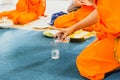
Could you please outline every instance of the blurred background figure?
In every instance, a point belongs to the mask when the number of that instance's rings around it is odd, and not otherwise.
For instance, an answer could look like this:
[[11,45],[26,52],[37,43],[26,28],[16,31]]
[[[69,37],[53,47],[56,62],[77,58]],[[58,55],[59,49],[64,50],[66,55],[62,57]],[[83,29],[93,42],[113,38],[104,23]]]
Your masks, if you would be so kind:
[[16,9],[15,10],[5,11],[0,13],[0,18],[4,17],[5,16],[9,17],[8,18],[13,20],[14,24],[25,24],[32,21],[37,19],[41,16],[44,16],[44,14],[46,7],[46,0],[18,0],[17,4],[16,5]]

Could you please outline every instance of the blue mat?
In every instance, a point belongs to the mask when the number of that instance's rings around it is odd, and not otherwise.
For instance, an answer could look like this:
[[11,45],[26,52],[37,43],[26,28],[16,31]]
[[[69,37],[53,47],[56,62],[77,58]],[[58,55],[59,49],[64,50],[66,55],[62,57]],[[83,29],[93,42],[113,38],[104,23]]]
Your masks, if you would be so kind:
[[[77,70],[75,62],[76,58],[76,57],[85,47],[86,46],[92,41],[95,39],[93,38],[92,38],[83,42],[70,43],[66,44],[64,43],[60,44],[60,59],[56,60],[52,60],[51,57],[51,49],[50,42],[54,41],[53,40],[52,38],[47,38],[42,35],[42,32],[38,31],[27,30],[11,29],[0,29],[0,70],[0,80],[87,80],[87,79],[79,75],[79,73]],[[120,80],[120,71],[115,71],[117,72],[114,72],[107,74],[105,80]]]

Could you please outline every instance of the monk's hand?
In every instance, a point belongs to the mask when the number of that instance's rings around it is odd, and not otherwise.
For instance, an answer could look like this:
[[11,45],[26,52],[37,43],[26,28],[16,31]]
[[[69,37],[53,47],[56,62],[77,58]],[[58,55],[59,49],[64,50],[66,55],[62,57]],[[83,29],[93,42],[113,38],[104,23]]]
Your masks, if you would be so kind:
[[64,39],[63,38],[64,32],[65,34],[64,30],[62,30],[53,36],[55,37],[53,38],[57,38],[59,41],[63,41]]
[[73,32],[72,28],[66,28],[61,30],[60,29],[60,33],[59,31],[58,33],[54,35],[54,38],[58,38],[58,40],[63,41],[64,41],[66,37],[73,33]]

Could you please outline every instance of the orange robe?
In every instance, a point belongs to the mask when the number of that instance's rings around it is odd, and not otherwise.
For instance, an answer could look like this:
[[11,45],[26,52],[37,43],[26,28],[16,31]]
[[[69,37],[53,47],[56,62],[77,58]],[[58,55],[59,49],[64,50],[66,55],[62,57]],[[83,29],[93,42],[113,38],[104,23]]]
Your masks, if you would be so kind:
[[[80,8],[76,11],[71,12],[67,14],[61,15],[63,16],[59,16],[59,17],[55,19],[54,24],[55,27],[60,28],[66,28],[71,26],[80,21],[90,14],[94,9],[94,7],[90,6],[81,6],[81,8]],[[96,29],[94,29],[95,31],[99,29],[95,28],[96,27],[98,26],[94,25],[86,28],[83,28],[86,30],[93,31],[93,27],[94,28]]]
[[[98,0],[97,3],[97,7],[99,18],[99,25],[101,28],[103,33],[98,35],[98,40],[94,42],[88,46],[77,56],[76,63],[78,69],[81,75],[91,80],[102,80],[104,78],[105,74],[119,67],[120,67],[120,62],[119,60],[115,58],[115,54],[114,50],[116,46],[115,43],[116,38],[120,36],[120,8],[118,8],[120,3],[120,0],[116,0],[114,4],[113,1],[114,0]],[[120,58],[120,42],[118,39],[117,46],[117,50],[116,50],[118,58]]]
[[39,16],[44,16],[44,14],[46,6],[46,0],[19,0],[17,4],[16,5],[16,10],[7,11],[0,13],[0,17],[7,16],[9,16],[7,17],[13,20],[15,24],[25,24],[31,21],[35,20],[39,18]]

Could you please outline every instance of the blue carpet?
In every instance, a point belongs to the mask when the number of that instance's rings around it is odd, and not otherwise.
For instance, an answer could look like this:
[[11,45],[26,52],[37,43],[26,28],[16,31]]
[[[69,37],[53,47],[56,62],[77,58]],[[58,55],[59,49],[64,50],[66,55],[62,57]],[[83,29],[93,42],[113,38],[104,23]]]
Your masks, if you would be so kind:
[[[53,38],[47,38],[42,35],[42,32],[38,31],[27,30],[11,29],[0,29],[0,70],[0,80],[87,80],[87,79],[79,75],[79,73],[77,70],[75,62],[76,58],[76,57],[79,53],[81,51],[92,41],[95,39],[93,38],[89,39],[84,42],[68,43],[69,44],[61,43],[60,46],[60,59],[56,60],[52,60],[51,57],[51,49],[50,42],[54,41],[53,40]],[[120,71],[115,71],[117,72],[114,72],[107,74],[105,80],[120,80]]]

